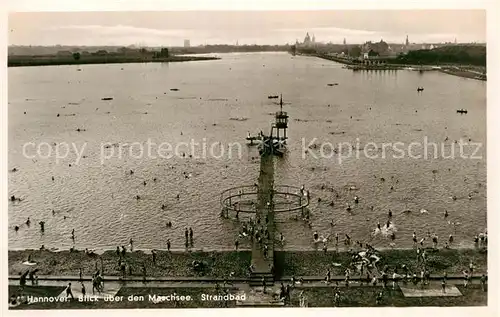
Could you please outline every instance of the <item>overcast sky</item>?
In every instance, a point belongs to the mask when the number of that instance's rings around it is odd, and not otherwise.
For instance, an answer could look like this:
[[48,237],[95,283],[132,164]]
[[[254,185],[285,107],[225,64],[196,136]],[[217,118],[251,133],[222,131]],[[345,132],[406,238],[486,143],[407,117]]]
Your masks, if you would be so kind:
[[425,10],[337,11],[235,11],[135,12],[30,12],[9,14],[9,45],[124,45],[165,46],[183,46],[183,39],[189,39],[193,46],[204,44],[246,44],[277,44],[294,43],[296,39],[302,41],[306,32],[316,35],[316,41],[341,43],[345,37],[348,43],[360,43],[370,40],[403,43],[407,34],[411,42],[451,42],[456,38],[458,42],[486,42],[486,12],[482,10]]

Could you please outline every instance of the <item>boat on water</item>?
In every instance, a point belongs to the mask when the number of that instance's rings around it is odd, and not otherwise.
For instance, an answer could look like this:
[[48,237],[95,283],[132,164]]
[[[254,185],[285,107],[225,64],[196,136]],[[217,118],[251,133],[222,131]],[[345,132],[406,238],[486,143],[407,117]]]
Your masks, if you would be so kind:
[[458,113],[463,114],[467,114],[468,111],[465,109],[460,109],[456,110],[457,112]]

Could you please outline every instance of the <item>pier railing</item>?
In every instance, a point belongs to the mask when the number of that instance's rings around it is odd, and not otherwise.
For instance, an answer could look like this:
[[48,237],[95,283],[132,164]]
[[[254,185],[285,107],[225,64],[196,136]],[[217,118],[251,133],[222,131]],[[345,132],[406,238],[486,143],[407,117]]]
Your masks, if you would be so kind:
[[[256,213],[258,188],[256,185],[249,185],[245,186],[238,186],[227,189],[222,192],[220,198],[221,207],[225,212],[230,211],[246,213]],[[301,211],[309,205],[309,197],[306,191],[302,190],[299,187],[287,185],[276,185],[273,189],[274,212],[289,212],[301,210]]]

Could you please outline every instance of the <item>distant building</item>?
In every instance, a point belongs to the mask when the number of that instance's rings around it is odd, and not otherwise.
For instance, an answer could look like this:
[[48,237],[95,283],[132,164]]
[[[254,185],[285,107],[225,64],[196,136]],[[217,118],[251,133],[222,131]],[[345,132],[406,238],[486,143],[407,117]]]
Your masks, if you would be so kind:
[[365,52],[367,54],[371,52],[371,54],[375,54],[381,56],[388,56],[390,52],[389,51],[389,45],[381,39],[380,42],[373,42],[369,41],[362,45],[361,50],[364,56]]
[[346,38],[344,38],[343,41],[343,45],[346,45]]
[[305,36],[303,44],[306,45],[306,46],[311,44],[311,39],[308,33],[306,33],[306,36]]
[[190,47],[190,40],[189,39],[185,39],[184,42],[184,47],[186,48]]
[[301,43],[295,43],[301,46],[310,47],[315,45],[316,43],[316,39],[314,35],[312,35],[312,39],[308,32],[306,35],[303,42]]
[[409,44],[408,34],[406,37],[405,45],[408,46],[409,46],[410,42]]

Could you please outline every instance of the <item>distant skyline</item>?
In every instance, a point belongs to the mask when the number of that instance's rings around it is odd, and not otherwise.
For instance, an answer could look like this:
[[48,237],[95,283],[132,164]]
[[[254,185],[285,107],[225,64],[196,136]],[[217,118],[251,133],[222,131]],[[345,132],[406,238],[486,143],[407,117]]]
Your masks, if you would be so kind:
[[307,32],[319,42],[342,43],[345,37],[348,44],[382,40],[392,43],[404,43],[408,34],[410,42],[423,43],[452,42],[456,39],[460,42],[486,42],[486,10],[324,10],[319,11],[215,11],[117,12],[22,12],[9,14],[9,45],[73,45],[100,46],[109,45],[126,46],[130,45],[147,46],[183,46],[184,40],[189,39],[192,46],[208,44],[253,44],[268,45],[301,42]]

